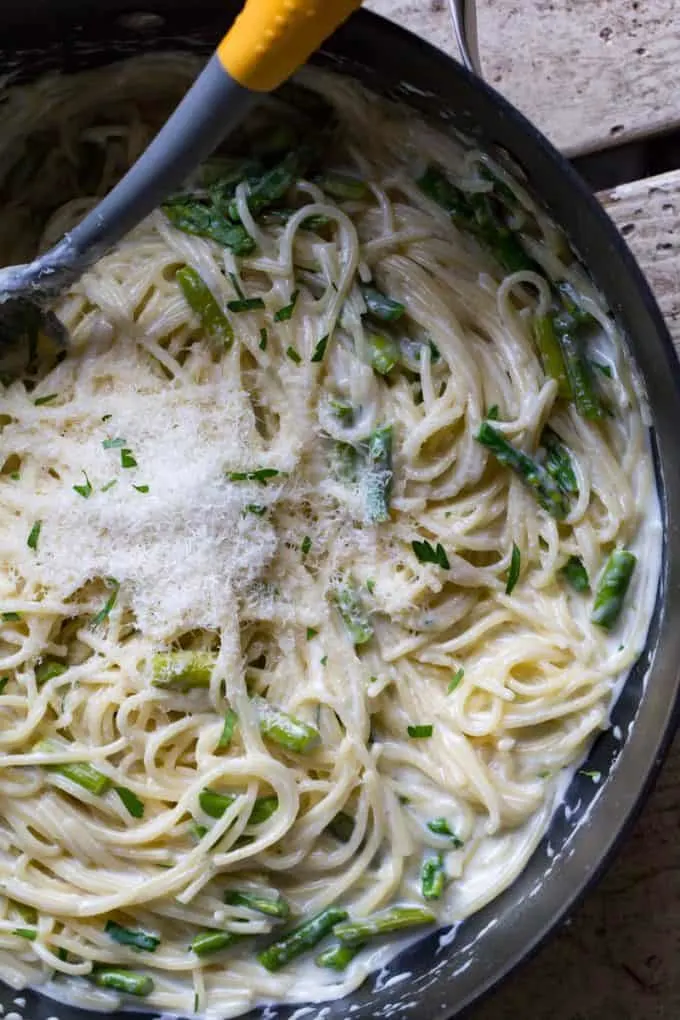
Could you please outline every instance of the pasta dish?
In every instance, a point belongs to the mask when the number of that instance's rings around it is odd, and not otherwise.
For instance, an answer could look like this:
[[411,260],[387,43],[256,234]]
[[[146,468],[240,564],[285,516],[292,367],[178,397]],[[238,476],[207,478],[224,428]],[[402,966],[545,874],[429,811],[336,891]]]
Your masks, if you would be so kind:
[[[545,831],[565,783],[607,721],[616,692],[644,645],[658,581],[662,532],[642,397],[615,323],[565,238],[505,165],[344,78],[311,70],[266,100],[225,148],[53,305],[70,338],[65,346],[30,320],[0,347],[2,418],[0,472],[0,979],[98,1010],[131,1003],[172,1014],[231,1018],[261,1003],[322,1001],[346,995],[415,936],[458,922],[493,899],[520,873]],[[52,78],[15,91],[2,108],[2,263],[25,261],[63,236],[136,159],[199,67],[192,57],[152,56],[71,78]]]

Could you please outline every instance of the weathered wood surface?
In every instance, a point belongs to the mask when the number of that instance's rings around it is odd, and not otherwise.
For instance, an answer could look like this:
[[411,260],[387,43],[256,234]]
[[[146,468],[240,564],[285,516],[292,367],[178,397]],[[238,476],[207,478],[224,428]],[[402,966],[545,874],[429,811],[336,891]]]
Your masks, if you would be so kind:
[[[680,126],[680,94],[677,67],[680,56],[680,10],[677,0],[477,0],[479,47],[484,77],[535,122],[559,148],[573,155]],[[367,6],[411,29],[452,54],[457,53],[446,0],[367,0]]]

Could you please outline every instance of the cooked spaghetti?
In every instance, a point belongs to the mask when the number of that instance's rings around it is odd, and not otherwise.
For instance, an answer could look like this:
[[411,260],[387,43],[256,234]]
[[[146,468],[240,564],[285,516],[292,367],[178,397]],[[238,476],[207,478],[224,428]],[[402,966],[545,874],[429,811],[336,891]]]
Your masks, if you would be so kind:
[[[40,985],[55,997],[100,1009],[132,994],[157,1011],[228,1018],[266,1001],[304,1002],[344,996],[415,934],[465,918],[516,878],[545,831],[566,776],[607,722],[613,696],[644,644],[658,578],[660,533],[654,476],[641,404],[617,328],[561,234],[506,168],[350,82],[318,71],[264,104],[236,139],[54,305],[72,340],[64,353],[30,327],[2,352],[0,652],[0,976],[13,986]],[[22,261],[66,232],[139,154],[197,68],[193,60],[172,55],[33,85],[13,95],[3,109],[2,261]]]

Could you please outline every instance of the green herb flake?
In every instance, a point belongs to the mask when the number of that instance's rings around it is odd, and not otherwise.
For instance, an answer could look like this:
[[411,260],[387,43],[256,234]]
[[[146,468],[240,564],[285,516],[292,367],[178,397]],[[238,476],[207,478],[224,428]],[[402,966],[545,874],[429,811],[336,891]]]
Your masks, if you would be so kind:
[[267,347],[268,339],[268,330],[264,327],[260,329],[260,337],[259,346],[260,350],[265,351]]
[[299,294],[298,290],[293,291],[293,292],[289,303],[278,310],[274,315],[274,321],[277,322],[287,321],[291,319],[296,305]]
[[311,640],[318,635],[318,630],[309,626],[306,631],[306,636],[307,640]]
[[598,770],[594,770],[583,769],[579,770],[579,775],[581,775],[592,780],[596,783],[599,782],[602,776],[601,772]]
[[92,619],[90,625],[94,628],[102,624],[109,616],[116,603],[121,584],[114,578],[110,577],[105,580],[112,590],[103,607]]
[[102,447],[105,449],[119,449],[125,447],[126,441],[124,438],[117,438],[107,439],[102,442]]
[[592,359],[591,363],[593,367],[606,377],[610,379],[613,378],[613,371],[611,366],[605,363],[600,362]]
[[73,490],[81,496],[87,499],[92,495],[93,489],[86,472],[82,471],[85,479],[85,484],[81,485],[74,485]]
[[450,839],[455,849],[459,849],[463,847],[464,843],[455,834],[451,829],[447,819],[443,817],[437,817],[427,822],[427,827],[433,834],[443,836]]
[[133,485],[133,488],[138,492],[143,494],[147,494],[150,490],[149,485],[144,484],[140,485]]
[[134,468],[138,466],[136,459],[129,448],[121,448],[121,466],[125,469]]
[[560,569],[559,573],[570,585],[574,590],[580,593],[584,593],[590,591],[590,585],[588,575],[585,567],[581,558],[573,554]]
[[375,584],[376,584],[375,580],[369,578],[366,582],[366,589],[368,590],[369,594],[373,595],[375,591]]
[[507,579],[505,591],[507,595],[511,594],[515,587],[519,578],[521,566],[521,555],[520,550],[517,545],[513,543],[510,566]]
[[490,421],[495,421],[499,420],[500,413],[498,404],[493,404],[488,410],[486,415],[486,419]]
[[451,694],[455,691],[462,681],[464,677],[464,670],[461,666],[454,674],[448,686],[447,690],[447,694]]
[[20,480],[20,473],[18,472],[12,472],[9,477],[13,480],[16,481]]
[[450,570],[450,564],[446,553],[442,545],[439,543],[434,547],[426,540],[421,542],[413,540],[412,543],[413,550],[420,563],[432,563],[446,570]]
[[320,659],[320,664],[324,667],[327,665],[328,661],[328,657],[329,656],[325,655]]
[[307,534],[304,538],[301,545],[301,551],[303,556],[306,556],[310,551],[312,546],[312,542],[311,538]]
[[244,508],[246,513],[251,513],[257,516],[262,516],[266,513],[267,507],[261,504],[249,503]]
[[106,414],[101,417],[101,421],[104,423],[112,419],[112,414],[108,413],[110,414]]
[[42,522],[39,520],[33,524],[27,539],[27,546],[35,552],[37,549],[38,543],[42,526]]
[[241,313],[248,312],[265,308],[265,304],[262,298],[257,297],[255,298],[242,298],[227,302],[227,309],[233,313]]
[[113,488],[117,484],[117,480],[113,479],[107,483],[101,488],[101,492],[106,492]]
[[407,728],[408,736],[413,739],[425,739],[431,737],[433,733],[433,724],[426,724],[424,725],[409,725]]
[[311,359],[312,363],[318,363],[323,360],[327,347],[329,339],[329,335],[327,334],[320,339],[316,346]]
[[2,695],[9,681],[10,677],[9,676],[5,676],[0,679],[0,695]]
[[143,802],[139,799],[133,791],[126,787],[120,786],[115,786],[114,788],[121,801],[128,812],[134,818],[139,819],[144,816],[145,807]]
[[297,365],[301,364],[302,359],[300,355],[294,347],[288,345],[286,352],[287,357],[291,360]]
[[51,402],[56,399],[57,399],[58,395],[57,393],[53,393],[37,398],[33,401],[35,406],[42,406]]
[[22,618],[22,614],[16,612],[11,611],[7,612],[2,612],[2,620],[5,622],[19,622]]
[[265,485],[269,479],[276,477],[282,474],[279,470],[268,468],[262,468],[251,471],[245,472],[228,472],[227,476],[230,481],[256,481]]

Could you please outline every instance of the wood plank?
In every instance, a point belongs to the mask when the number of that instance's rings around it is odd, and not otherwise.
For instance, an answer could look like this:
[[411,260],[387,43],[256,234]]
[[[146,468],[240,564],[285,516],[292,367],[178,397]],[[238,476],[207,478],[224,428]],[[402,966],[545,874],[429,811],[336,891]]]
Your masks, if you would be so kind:
[[[676,69],[680,55],[680,14],[676,0],[551,0],[525,0],[514,4],[504,0],[477,0],[479,45],[484,77],[525,113],[560,148],[571,156],[680,126],[680,98]],[[367,0],[367,6],[407,27],[455,56],[456,49],[446,0]]]

